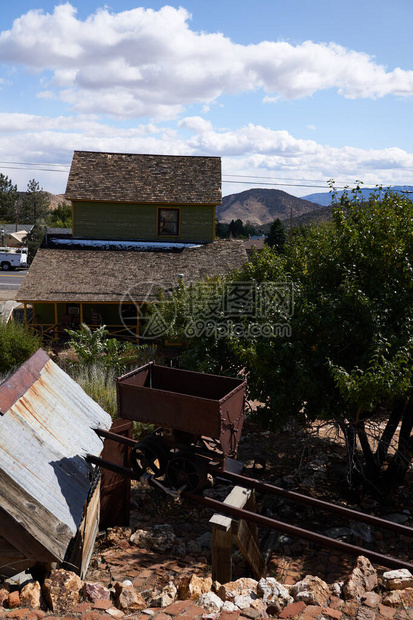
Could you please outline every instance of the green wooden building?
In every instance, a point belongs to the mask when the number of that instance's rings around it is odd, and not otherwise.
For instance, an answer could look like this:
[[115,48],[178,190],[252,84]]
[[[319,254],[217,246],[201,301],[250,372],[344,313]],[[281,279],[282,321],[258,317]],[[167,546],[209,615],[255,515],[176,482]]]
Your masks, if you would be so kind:
[[66,189],[66,199],[72,202],[73,236],[77,238],[98,239],[122,239],[148,241],[174,241],[204,243],[213,241],[215,237],[215,207],[221,203],[221,159],[217,157],[204,157],[103,153],[75,151]]
[[72,237],[63,239],[50,234],[39,250],[16,297],[24,303],[26,322],[41,333],[45,339],[59,340],[69,327],[74,328],[83,323],[93,327],[104,323],[115,336],[137,340],[142,334],[142,304],[156,299],[156,288],[171,290],[181,278],[187,285],[204,276],[221,275],[241,266],[247,257],[242,242],[232,240],[214,240],[216,206],[221,203],[221,160],[217,157],[150,155],[75,151],[68,179],[65,197],[72,203]]

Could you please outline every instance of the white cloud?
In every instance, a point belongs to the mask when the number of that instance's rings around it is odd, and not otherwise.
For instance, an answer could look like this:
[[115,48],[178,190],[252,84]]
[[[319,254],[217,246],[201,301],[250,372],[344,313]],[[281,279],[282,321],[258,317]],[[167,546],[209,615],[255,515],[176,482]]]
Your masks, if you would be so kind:
[[[127,128],[102,123],[96,115],[47,117],[28,114],[13,114],[1,113],[0,121],[0,171],[7,175],[23,190],[29,179],[35,177],[44,188],[55,193],[63,193],[66,185],[67,173],[38,170],[49,167],[45,163],[66,164],[67,172],[74,150],[95,150],[99,151],[199,155],[220,155],[223,160],[223,194],[238,192],[248,188],[268,183],[280,183],[277,187],[295,195],[303,195],[323,189],[299,186],[306,185],[320,185],[327,191],[327,179],[334,178],[339,184],[354,183],[357,178],[363,180],[366,186],[408,184],[413,172],[413,154],[396,147],[381,149],[364,149],[351,147],[335,148],[323,145],[315,141],[296,138],[286,131],[277,131],[258,125],[250,124],[234,130],[217,130],[201,117],[187,117],[177,124],[171,123],[166,127],[150,123]],[[39,166],[23,170],[15,170],[3,162],[37,162]],[[180,133],[180,128],[193,133],[191,135]],[[233,181],[250,181],[249,186]],[[242,176],[232,178],[229,174]]]
[[321,89],[334,89],[347,98],[375,98],[390,94],[404,96],[413,95],[413,72],[399,68],[389,70],[375,62],[371,56],[350,50],[334,43],[316,43],[309,40],[295,46],[285,42],[266,41],[253,45],[238,45],[220,33],[202,33],[191,30],[189,26],[190,15],[185,9],[166,6],[158,11],[140,8],[116,13],[102,8],[83,21],[77,17],[75,7],[68,3],[54,7],[53,14],[33,9],[15,20],[10,30],[3,31],[0,36],[0,60],[36,72],[51,71],[53,78],[43,89],[49,91],[55,88],[63,100],[80,112],[97,111],[119,117],[145,116],[171,118],[182,111],[182,106],[194,103],[209,104],[225,93],[231,94],[262,89],[265,93],[264,102],[271,103],[283,98],[294,99],[310,96]]

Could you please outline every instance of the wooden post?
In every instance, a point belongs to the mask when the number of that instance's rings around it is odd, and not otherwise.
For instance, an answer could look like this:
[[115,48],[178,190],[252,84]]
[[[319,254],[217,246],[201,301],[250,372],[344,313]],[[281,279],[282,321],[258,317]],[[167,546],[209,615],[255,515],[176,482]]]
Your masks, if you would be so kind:
[[57,304],[55,301],[54,306],[55,323],[54,332],[54,340],[58,342],[59,338],[58,333],[58,317]]
[[[214,514],[210,521],[212,528],[212,579],[222,583],[226,583],[232,580],[232,538],[234,538],[243,556],[250,566],[256,578],[260,579],[265,574],[265,565],[259,550],[257,528],[255,524],[251,525],[243,520],[235,521],[230,517]],[[235,486],[223,503],[239,508],[246,508],[251,511],[256,511],[255,490]]]

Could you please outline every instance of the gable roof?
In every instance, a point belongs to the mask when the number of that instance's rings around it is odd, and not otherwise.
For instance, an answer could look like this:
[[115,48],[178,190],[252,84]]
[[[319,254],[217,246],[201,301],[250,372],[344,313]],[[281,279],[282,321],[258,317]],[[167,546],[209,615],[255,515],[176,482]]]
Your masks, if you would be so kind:
[[65,196],[67,200],[76,200],[157,204],[202,204],[219,205],[222,199],[221,192],[221,159],[217,157],[181,156],[108,153],[75,150],[68,179]]
[[26,277],[17,293],[16,298],[21,301],[33,302],[38,301],[75,302],[122,302],[128,296],[129,301],[156,301],[156,292],[158,287],[169,289],[177,285],[181,273],[186,285],[206,276],[225,275],[230,271],[241,267],[248,260],[242,241],[238,240],[223,239],[212,243],[176,251],[141,251],[85,249],[59,249],[43,248],[39,249]]

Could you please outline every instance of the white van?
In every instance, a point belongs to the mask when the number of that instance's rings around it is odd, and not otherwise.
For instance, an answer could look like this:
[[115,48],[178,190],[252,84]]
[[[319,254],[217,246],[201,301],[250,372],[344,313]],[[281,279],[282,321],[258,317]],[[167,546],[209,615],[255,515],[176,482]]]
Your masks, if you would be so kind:
[[28,268],[28,248],[26,247],[17,248],[7,247],[0,247],[0,263],[1,269],[5,271],[13,269],[17,267],[24,268]]

